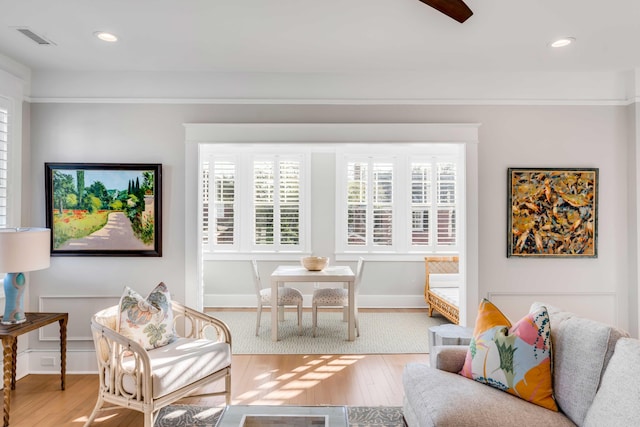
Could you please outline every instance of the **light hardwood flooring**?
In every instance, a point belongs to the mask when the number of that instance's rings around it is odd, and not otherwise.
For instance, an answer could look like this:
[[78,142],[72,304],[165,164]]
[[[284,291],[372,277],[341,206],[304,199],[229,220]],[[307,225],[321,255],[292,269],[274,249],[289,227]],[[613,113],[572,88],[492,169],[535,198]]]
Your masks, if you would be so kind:
[[[304,405],[401,406],[403,394],[401,376],[404,365],[411,362],[428,363],[428,354],[396,354],[392,355],[234,355],[232,369],[232,404]],[[67,376],[66,391],[60,391],[60,375],[29,375],[19,380],[11,397],[10,426],[15,427],[43,427],[82,426],[95,405],[98,383],[97,375],[71,375]],[[100,427],[133,427],[142,425],[141,414],[124,408],[102,413],[93,425]],[[184,403],[200,405],[224,405],[223,397],[186,399]]]

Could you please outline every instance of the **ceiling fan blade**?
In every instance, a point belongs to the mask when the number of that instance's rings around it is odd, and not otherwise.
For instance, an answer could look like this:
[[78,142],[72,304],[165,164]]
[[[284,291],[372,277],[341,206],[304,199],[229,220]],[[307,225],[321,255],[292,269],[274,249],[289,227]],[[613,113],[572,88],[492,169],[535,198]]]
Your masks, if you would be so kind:
[[436,9],[444,14],[461,23],[465,22],[465,21],[474,14],[469,7],[461,0],[419,0],[422,2]]

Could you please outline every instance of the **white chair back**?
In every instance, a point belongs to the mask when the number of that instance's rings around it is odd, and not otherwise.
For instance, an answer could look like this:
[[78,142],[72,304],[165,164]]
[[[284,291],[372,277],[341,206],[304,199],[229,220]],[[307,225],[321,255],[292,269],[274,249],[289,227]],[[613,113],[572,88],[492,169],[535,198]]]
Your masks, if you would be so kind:
[[359,257],[357,265],[356,270],[354,285],[354,294],[358,294],[360,286],[364,269],[364,259],[363,257]]
[[256,294],[260,299],[260,291],[262,290],[262,286],[258,268],[258,265],[256,260],[251,261],[252,265],[252,269],[254,281],[255,291],[256,289]]

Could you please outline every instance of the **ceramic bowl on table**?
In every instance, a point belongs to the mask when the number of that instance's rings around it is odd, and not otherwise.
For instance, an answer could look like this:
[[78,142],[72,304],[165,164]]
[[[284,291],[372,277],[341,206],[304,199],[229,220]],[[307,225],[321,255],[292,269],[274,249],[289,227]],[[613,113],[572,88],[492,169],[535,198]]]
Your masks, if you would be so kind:
[[327,257],[312,256],[308,256],[301,259],[301,263],[303,267],[310,271],[321,271],[326,268],[329,262],[329,258]]

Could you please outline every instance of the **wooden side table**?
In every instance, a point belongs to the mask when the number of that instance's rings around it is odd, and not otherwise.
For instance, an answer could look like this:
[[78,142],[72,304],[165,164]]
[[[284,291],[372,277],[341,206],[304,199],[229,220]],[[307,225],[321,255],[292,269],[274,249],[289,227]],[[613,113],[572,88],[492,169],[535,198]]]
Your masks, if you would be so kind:
[[4,427],[9,426],[9,421],[11,390],[15,390],[16,376],[17,337],[25,333],[38,329],[54,322],[58,321],[60,325],[61,367],[61,389],[65,390],[66,362],[66,346],[68,313],[25,313],[26,321],[20,324],[8,325],[0,324],[0,337],[2,341],[3,353],[4,399],[3,405],[4,413]]

